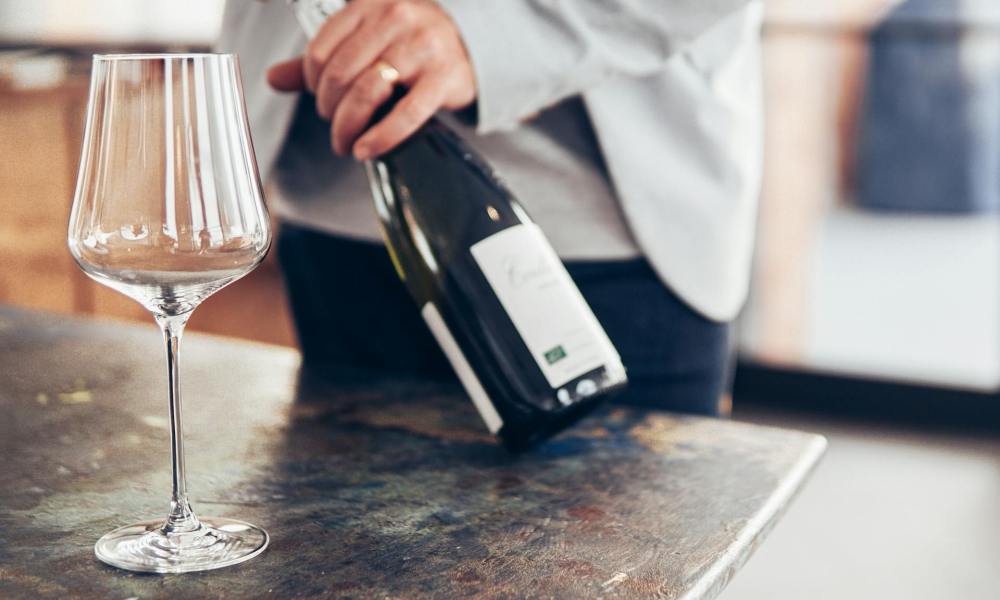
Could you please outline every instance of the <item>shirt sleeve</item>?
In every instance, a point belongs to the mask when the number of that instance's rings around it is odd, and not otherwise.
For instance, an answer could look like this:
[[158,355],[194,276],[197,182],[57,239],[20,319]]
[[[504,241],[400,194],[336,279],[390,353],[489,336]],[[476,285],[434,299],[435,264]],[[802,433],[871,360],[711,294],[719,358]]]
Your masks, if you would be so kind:
[[514,128],[523,119],[565,98],[582,93],[617,77],[639,78],[661,71],[669,59],[717,22],[746,5],[751,0],[437,0],[457,24],[471,59],[477,81],[477,128],[481,133]]
[[266,70],[275,62],[300,54],[306,43],[306,39],[285,3],[274,0],[266,3],[247,0],[227,0],[220,35],[214,47],[214,51],[236,53],[239,57],[247,114],[251,129],[256,158],[261,176],[267,179],[281,151],[294,115],[299,94],[278,93],[266,83]]

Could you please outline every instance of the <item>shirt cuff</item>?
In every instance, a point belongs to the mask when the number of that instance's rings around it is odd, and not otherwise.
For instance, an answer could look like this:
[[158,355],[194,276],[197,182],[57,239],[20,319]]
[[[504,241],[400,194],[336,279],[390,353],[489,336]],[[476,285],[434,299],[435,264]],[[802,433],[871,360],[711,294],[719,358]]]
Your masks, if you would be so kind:
[[474,70],[477,86],[477,132],[482,134],[515,128],[527,117],[575,92],[566,84],[576,46],[570,36],[525,3],[504,1],[483,2],[472,0],[438,0],[439,5],[450,15],[460,32]]

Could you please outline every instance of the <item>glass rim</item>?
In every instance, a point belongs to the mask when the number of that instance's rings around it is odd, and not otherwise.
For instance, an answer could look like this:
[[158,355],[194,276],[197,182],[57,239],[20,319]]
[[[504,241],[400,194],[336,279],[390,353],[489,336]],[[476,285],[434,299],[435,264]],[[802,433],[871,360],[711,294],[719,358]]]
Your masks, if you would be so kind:
[[210,52],[200,53],[183,52],[173,53],[166,52],[164,53],[97,53],[93,54],[93,61],[126,61],[130,60],[141,61],[197,59],[230,58],[235,58],[235,53],[214,53]]

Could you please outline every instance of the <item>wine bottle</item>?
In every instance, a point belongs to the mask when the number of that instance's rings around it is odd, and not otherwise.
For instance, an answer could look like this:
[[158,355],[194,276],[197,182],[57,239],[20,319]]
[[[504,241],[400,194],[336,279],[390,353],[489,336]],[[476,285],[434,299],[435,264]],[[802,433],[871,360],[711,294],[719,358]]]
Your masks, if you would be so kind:
[[[489,166],[455,131],[433,117],[399,146],[365,164],[378,219],[395,268],[487,426],[512,451],[527,449],[574,422],[613,392],[625,387],[627,378],[618,353],[544,235]],[[303,25],[321,23],[330,0],[290,0]],[[406,92],[400,87],[389,101],[377,110],[373,123],[385,116]]]

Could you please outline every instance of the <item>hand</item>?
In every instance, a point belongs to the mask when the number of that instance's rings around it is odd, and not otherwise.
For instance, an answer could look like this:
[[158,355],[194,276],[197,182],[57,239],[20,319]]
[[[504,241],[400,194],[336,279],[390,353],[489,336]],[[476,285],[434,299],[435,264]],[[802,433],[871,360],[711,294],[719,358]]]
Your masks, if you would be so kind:
[[[307,89],[315,95],[317,112],[331,123],[331,146],[338,155],[347,154],[352,148],[355,159],[364,160],[388,151],[404,140],[440,109],[458,110],[467,106],[476,99],[475,76],[458,29],[447,13],[431,0],[353,0],[344,8],[327,19],[302,56],[272,66],[267,73],[268,84],[280,91],[296,91]],[[391,65],[399,72],[399,83],[410,89],[389,114],[361,136],[377,108],[391,96],[395,84],[383,79],[374,65],[381,60]]]

